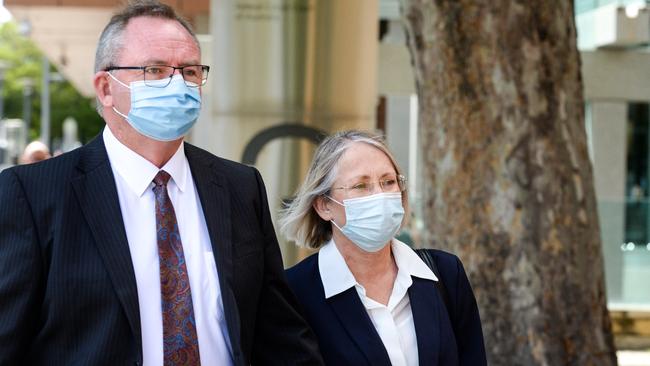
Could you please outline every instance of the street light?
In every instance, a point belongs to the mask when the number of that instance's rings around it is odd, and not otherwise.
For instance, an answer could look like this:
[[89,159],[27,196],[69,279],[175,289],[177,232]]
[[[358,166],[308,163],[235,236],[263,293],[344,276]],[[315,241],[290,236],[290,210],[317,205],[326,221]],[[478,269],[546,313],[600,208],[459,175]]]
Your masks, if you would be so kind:
[[26,143],[30,143],[30,137],[29,133],[31,125],[31,116],[32,106],[31,99],[33,94],[35,83],[33,79],[27,77],[22,79],[23,91],[23,111],[22,115],[25,122],[26,138]]
[[42,80],[41,103],[41,136],[40,140],[51,149],[50,144],[50,82],[60,82],[64,80],[60,73],[50,73],[50,63],[46,56],[43,56],[42,60],[43,76]]
[[[40,140],[50,149],[50,83],[63,81],[63,77],[58,73],[50,73],[50,63],[46,56],[42,56],[42,73],[41,108],[41,127]],[[25,37],[29,37],[33,29],[29,19],[24,19],[19,22],[18,30],[20,34]],[[24,100],[28,99],[27,98],[24,90]],[[23,112],[24,117],[29,117],[25,115],[26,109]],[[31,99],[31,92],[28,97]],[[26,123],[30,123],[27,120]]]
[[6,69],[8,69],[9,65],[6,61],[0,60],[0,170],[2,170],[1,166],[3,165],[8,155],[7,149],[8,145],[6,138],[4,135],[5,128],[3,119],[4,115],[4,76]]
[[4,60],[0,60],[0,120],[5,117],[4,116],[4,90],[5,72],[10,66],[10,64]]

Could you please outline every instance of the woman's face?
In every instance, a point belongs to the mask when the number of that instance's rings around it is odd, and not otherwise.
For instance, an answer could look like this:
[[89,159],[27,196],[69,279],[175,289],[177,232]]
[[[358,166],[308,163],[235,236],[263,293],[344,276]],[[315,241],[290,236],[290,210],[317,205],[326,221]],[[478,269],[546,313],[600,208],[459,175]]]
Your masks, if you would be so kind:
[[[388,178],[395,178],[397,173],[390,160],[382,151],[368,144],[361,142],[357,142],[352,144],[342,156],[338,163],[338,173],[329,196],[342,203],[346,199],[356,198],[362,195],[370,195],[383,192],[378,181],[384,181]],[[326,200],[324,204],[326,208],[325,212],[330,214],[329,220],[333,220],[338,226],[343,227],[345,224],[345,208],[339,204],[330,200]],[[357,189],[360,187],[370,188],[369,190],[361,189]],[[329,219],[321,215],[325,220]]]

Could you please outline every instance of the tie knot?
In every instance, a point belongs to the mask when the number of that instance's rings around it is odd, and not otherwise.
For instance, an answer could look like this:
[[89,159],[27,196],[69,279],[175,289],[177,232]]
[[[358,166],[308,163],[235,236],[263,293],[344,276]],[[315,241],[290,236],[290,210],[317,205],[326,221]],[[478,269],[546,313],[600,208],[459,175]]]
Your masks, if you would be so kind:
[[166,185],[171,177],[166,171],[162,170],[160,170],[155,177],[154,176],[153,183],[157,186],[166,186]]

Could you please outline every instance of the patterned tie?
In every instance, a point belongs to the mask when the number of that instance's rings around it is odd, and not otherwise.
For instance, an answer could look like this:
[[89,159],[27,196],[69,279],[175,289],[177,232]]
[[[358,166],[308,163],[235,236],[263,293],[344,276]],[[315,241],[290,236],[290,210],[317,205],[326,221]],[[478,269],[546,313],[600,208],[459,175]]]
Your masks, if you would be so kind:
[[154,185],[157,237],[160,268],[161,299],[163,322],[163,340],[164,366],[187,365],[200,365],[199,348],[188,274],[175,212],[167,191],[167,184],[171,176],[161,169],[153,181]]

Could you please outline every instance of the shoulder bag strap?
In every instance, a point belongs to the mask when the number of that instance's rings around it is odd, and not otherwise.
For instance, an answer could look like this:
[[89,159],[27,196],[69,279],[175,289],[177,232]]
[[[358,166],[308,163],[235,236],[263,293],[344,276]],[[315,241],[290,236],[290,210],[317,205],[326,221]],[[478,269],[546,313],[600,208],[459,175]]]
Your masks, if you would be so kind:
[[452,308],[450,304],[449,296],[441,276],[434,259],[430,251],[426,249],[413,249],[416,253],[432,271],[439,281],[434,281],[435,285],[439,292],[442,298],[449,315]]

